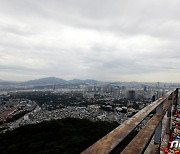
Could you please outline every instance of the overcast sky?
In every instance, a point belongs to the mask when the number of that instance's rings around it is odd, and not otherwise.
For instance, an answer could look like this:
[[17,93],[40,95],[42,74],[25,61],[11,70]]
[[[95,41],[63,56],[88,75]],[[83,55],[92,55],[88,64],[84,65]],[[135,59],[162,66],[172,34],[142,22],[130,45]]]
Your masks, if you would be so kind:
[[84,0],[0,0],[0,79],[21,81],[26,80],[50,76],[54,76],[69,80],[74,78],[87,79],[95,79],[105,81],[143,81],[180,82],[180,0]]

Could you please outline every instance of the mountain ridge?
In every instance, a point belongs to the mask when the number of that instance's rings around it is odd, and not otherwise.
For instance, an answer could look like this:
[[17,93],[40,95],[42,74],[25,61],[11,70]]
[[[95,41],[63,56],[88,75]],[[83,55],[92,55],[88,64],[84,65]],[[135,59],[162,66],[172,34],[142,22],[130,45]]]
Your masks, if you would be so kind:
[[46,77],[42,78],[36,79],[20,82],[10,81],[1,80],[0,78],[0,84],[13,84],[28,85],[49,85],[58,84],[62,85],[69,84],[86,84],[84,83],[94,84],[98,82],[99,82],[99,81],[91,79],[87,79],[85,80],[79,79],[65,80],[61,78],[53,77]]
[[65,84],[68,82],[65,80],[60,78],[52,77],[43,77],[45,78],[41,78],[32,80],[27,80],[29,81],[22,82],[23,84],[34,85],[40,85],[55,84]]

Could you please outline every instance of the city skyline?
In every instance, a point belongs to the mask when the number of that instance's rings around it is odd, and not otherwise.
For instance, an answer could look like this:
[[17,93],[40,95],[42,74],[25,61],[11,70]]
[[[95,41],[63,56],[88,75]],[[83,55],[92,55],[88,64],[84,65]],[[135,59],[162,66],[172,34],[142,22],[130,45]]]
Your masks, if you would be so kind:
[[76,78],[83,79],[95,79],[101,81],[121,81],[154,82],[160,81],[163,82],[180,82],[180,62],[179,45],[180,35],[179,31],[180,19],[180,9],[179,11],[180,2],[176,0],[172,1],[164,0],[157,1],[153,0],[145,2],[141,0],[133,1],[122,1],[98,0],[100,1],[80,0],[76,1],[72,0],[54,0],[53,2],[49,0],[29,1],[25,0],[3,1],[0,0],[0,35],[2,36],[0,42],[0,68],[1,72],[0,79],[15,81],[24,81],[41,78],[49,76],[54,76],[68,80]]

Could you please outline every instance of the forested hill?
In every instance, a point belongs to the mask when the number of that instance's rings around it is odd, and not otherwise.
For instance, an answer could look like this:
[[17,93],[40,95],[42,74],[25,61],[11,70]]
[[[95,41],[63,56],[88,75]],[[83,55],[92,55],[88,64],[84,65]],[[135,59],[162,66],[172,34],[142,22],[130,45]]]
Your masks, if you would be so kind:
[[58,153],[74,154],[79,153],[88,147],[113,129],[119,125],[115,122],[111,123],[107,122],[94,122],[84,119],[83,120],[79,119],[69,118],[64,119],[48,121],[37,124],[23,126],[19,128],[5,134],[0,134],[0,153],[20,153],[24,154],[31,153]]

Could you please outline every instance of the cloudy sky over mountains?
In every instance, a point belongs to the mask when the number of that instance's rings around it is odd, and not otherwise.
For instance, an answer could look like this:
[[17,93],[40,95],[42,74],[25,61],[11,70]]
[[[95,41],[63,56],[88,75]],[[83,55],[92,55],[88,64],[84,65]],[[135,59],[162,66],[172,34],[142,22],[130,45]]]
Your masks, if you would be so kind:
[[145,81],[180,82],[180,0],[125,0],[37,0],[0,0],[0,73],[0,79],[13,80],[21,81],[48,76],[54,76],[69,79],[78,78],[85,79],[89,78],[106,81]]

